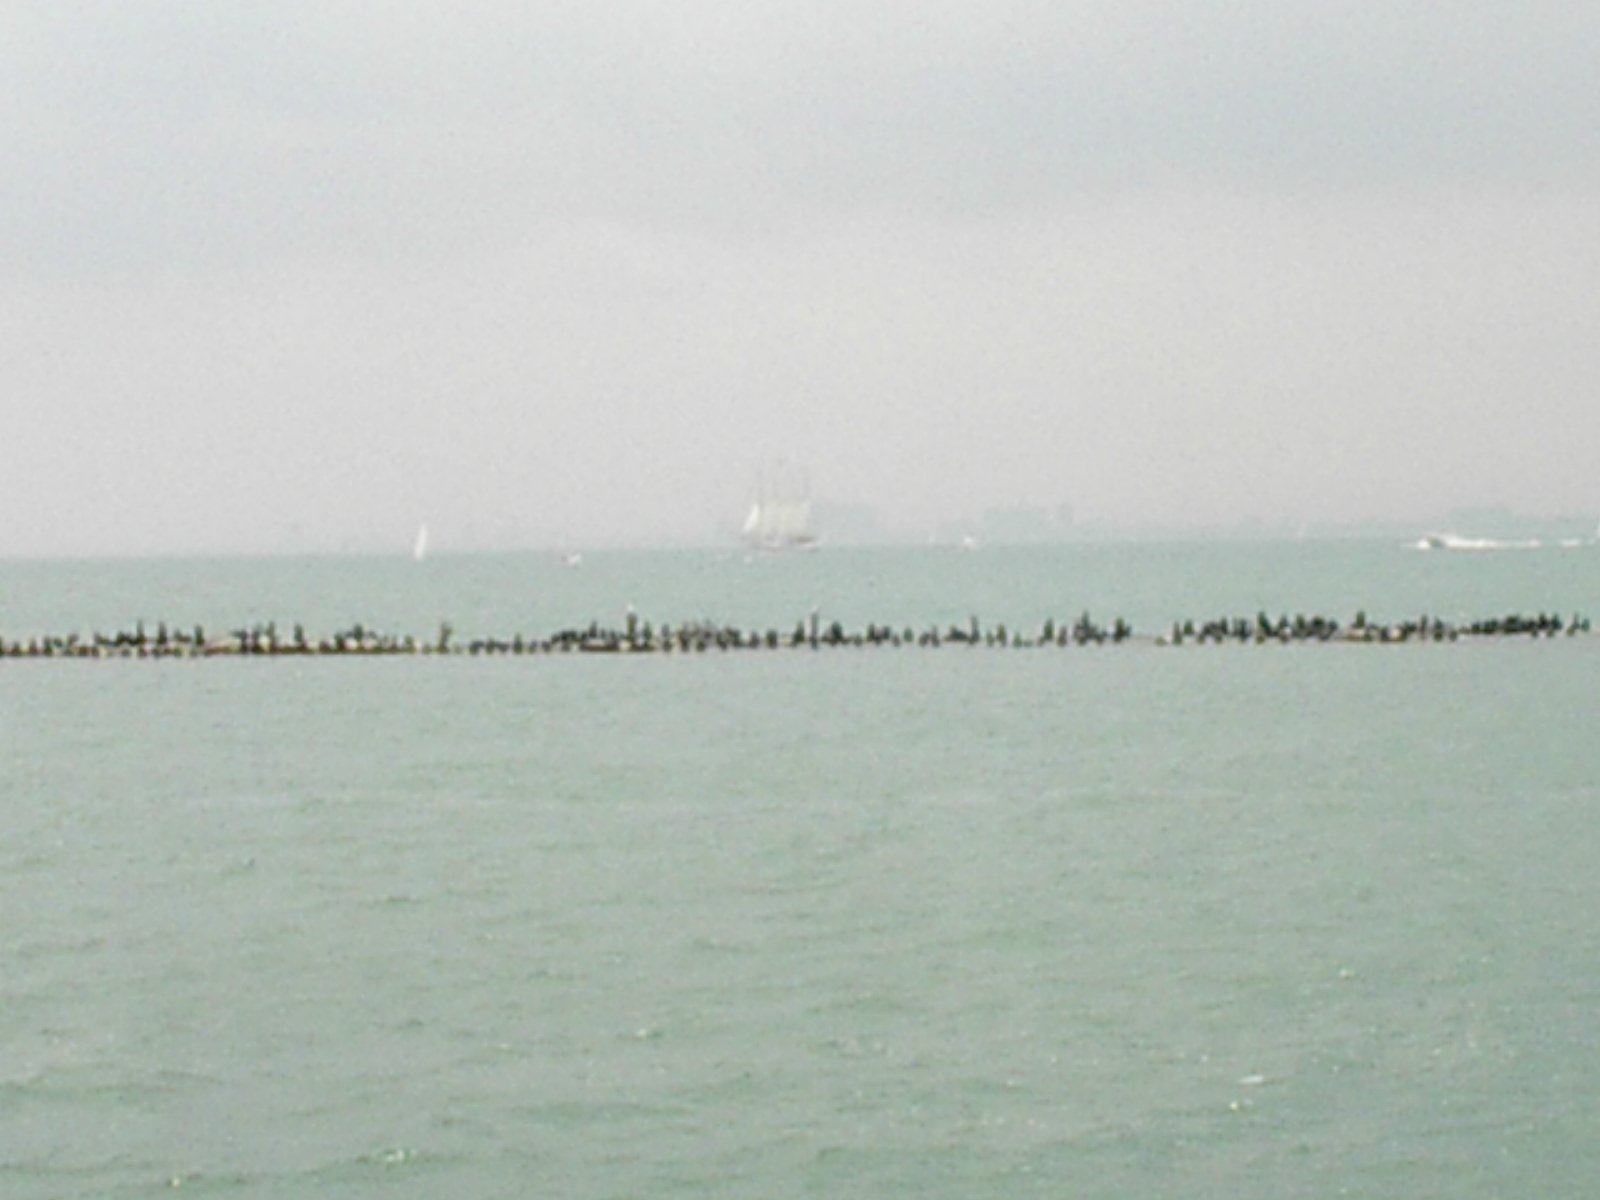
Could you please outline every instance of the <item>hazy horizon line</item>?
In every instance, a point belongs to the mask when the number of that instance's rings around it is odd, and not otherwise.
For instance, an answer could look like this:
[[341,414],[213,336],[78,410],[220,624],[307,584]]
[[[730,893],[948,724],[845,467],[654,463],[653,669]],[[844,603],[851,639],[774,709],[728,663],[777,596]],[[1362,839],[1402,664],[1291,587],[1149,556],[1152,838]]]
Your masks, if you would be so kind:
[[[938,535],[889,528],[874,537],[820,536],[817,550],[880,550],[1045,549],[1089,545],[1391,540],[1413,541],[1431,535],[1600,538],[1600,518],[1589,514],[1541,515],[1511,510],[1472,508],[1417,518],[1371,518],[1337,522],[1295,522],[1248,518],[1228,524],[1121,523],[1092,520],[1061,527],[1047,536],[980,536],[977,521],[966,538],[947,532],[962,523],[945,522]],[[0,562],[60,562],[333,558],[412,558],[414,545],[407,539],[352,537],[335,544],[265,545],[253,547],[131,547],[124,549],[48,552],[0,551]],[[564,557],[579,566],[584,554],[706,552],[768,554],[748,546],[735,531],[697,536],[632,539],[602,536],[584,540],[561,537],[439,539],[436,535],[426,558],[519,555]],[[1475,512],[1484,520],[1466,520]],[[815,551],[779,551],[785,555]]]

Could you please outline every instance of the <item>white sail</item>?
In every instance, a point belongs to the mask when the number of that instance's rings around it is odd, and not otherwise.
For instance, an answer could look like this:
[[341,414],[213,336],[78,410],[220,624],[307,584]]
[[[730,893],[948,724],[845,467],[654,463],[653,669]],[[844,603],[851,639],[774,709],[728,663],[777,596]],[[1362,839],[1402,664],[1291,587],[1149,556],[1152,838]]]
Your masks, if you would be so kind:
[[413,547],[412,556],[415,561],[421,561],[425,558],[427,551],[428,533],[426,523],[419,525]]
[[742,527],[744,540],[754,548],[766,550],[805,548],[816,545],[817,538],[811,527],[811,503],[804,473],[780,464],[762,473],[755,498]]

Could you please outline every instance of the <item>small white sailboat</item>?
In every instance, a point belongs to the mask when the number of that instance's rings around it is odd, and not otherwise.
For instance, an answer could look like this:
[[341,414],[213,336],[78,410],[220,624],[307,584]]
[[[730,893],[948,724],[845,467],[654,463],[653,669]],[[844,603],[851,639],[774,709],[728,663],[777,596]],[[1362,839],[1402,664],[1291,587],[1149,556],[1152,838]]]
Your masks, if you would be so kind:
[[412,552],[413,560],[419,562],[425,559],[427,553],[428,539],[428,527],[424,523],[419,525],[414,542]]

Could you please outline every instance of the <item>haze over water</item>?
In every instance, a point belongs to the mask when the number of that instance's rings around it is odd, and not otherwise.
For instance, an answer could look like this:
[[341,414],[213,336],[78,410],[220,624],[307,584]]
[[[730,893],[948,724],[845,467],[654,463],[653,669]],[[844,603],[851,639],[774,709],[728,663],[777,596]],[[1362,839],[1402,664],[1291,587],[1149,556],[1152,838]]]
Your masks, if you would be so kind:
[[0,10],[0,347],[0,556],[291,553],[406,546],[424,521],[441,547],[699,544],[737,528],[763,465],[782,457],[807,468],[816,499],[854,507],[909,541],[993,511],[1062,512],[1093,528],[1319,527],[1496,506],[1549,518],[1595,513],[1600,434],[1592,414],[1600,351],[1588,317],[1600,304],[1599,12],[1586,5],[1247,3],[827,0],[733,11],[711,0],[573,6],[540,0],[411,1],[402,15],[375,3],[80,6],[11,0]]
[[[1446,645],[856,651],[522,658],[0,662],[3,839],[0,855],[0,1190],[15,1197],[231,1196],[1184,1196],[1583,1196],[1600,1169],[1596,853],[1595,640],[1585,637]],[[660,620],[711,618],[788,628],[813,606],[848,623],[1002,620],[1021,628],[1088,610],[1158,633],[1175,617],[1300,610],[1390,617],[1594,610],[1600,558],[1592,549],[1430,556],[1388,543],[1089,547],[995,553],[868,551],[760,559],[688,553],[590,555],[576,571],[536,557],[0,564],[0,631],[8,636],[153,621],[371,623],[426,636],[444,618],[468,636],[617,618],[628,603]]]

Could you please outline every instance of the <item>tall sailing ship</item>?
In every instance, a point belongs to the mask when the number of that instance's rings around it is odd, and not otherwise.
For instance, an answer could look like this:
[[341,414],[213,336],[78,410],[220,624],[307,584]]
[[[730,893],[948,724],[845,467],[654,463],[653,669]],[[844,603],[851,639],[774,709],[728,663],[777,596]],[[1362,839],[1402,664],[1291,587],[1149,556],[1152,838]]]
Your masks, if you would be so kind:
[[743,540],[750,548],[769,551],[815,548],[819,541],[811,526],[811,505],[808,482],[803,472],[780,464],[761,473],[754,499],[742,529]]

